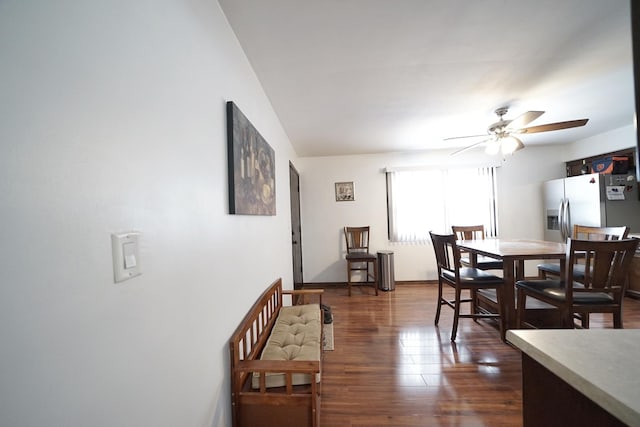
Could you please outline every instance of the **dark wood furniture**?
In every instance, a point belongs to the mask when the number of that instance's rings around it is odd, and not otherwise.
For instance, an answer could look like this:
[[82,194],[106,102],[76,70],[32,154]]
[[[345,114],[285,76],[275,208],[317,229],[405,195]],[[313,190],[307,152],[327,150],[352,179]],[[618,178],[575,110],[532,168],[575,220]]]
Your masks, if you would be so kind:
[[[472,263],[476,262],[478,254],[502,260],[503,264],[503,279],[505,283],[503,296],[504,310],[506,317],[506,328],[510,329],[516,327],[515,281],[524,278],[524,260],[551,259],[564,260],[566,253],[566,244],[536,240],[514,239],[497,239],[491,239],[464,241],[458,242],[458,248],[469,251]],[[542,310],[547,309],[542,306]]]
[[[485,230],[483,225],[472,225],[470,226],[452,226],[452,232],[456,235],[458,240],[480,240],[485,239]],[[493,258],[483,257],[478,257],[475,267],[484,270],[495,270],[493,269],[501,270],[503,267],[501,261]],[[465,267],[470,267],[471,263],[467,254],[463,252],[461,255],[461,265]]]
[[[454,309],[454,317],[450,341],[455,341],[457,332],[459,318],[493,318],[498,320],[502,339],[504,342],[505,334],[504,310],[502,300],[504,282],[501,278],[474,267],[460,267],[460,252],[456,243],[457,238],[455,234],[441,235],[430,232],[431,239],[433,243],[438,271],[438,300],[434,325],[438,325],[442,306],[446,305]],[[497,297],[497,313],[476,310],[476,292],[489,289],[494,290]],[[453,300],[445,296],[443,290],[444,285],[450,286],[454,291]],[[470,303],[470,309],[468,314],[460,313],[462,303]],[[471,297],[467,298],[462,296],[462,291],[469,291]]]
[[[571,236],[573,239],[588,240],[618,240],[627,238],[630,229],[628,226],[612,227],[596,227],[580,225],[575,224],[573,228],[573,232]],[[561,272],[559,263],[546,263],[538,265],[539,278],[545,279],[549,276],[555,277],[559,277]],[[584,276],[584,264],[580,263],[573,266],[574,280],[580,281]]]
[[[378,280],[377,276],[378,268],[376,255],[369,252],[369,244],[370,226],[363,226],[361,227],[344,227],[344,231],[347,253],[345,257],[347,264],[347,275],[348,295],[351,296],[352,286],[353,283],[372,284],[375,290],[375,294],[378,295]],[[352,272],[364,272],[365,282],[352,282]],[[374,267],[370,272],[370,266]],[[368,280],[373,278],[373,281]]]
[[596,402],[592,401],[530,357],[523,353],[522,358],[523,384],[523,427],[553,426],[577,426],[581,427],[589,426],[609,427],[626,425],[600,407]]
[[[529,326],[524,320],[525,306],[527,298],[533,298],[553,306],[558,310],[561,322],[560,326],[566,328],[575,328],[574,315],[579,315],[582,319],[587,318],[592,313],[612,313],[614,328],[622,328],[622,305],[629,268],[640,240],[636,239],[616,240],[579,240],[569,238],[567,246],[566,259],[564,272],[560,279],[524,280],[516,282],[518,304],[517,321],[518,327]],[[579,283],[574,278],[574,269],[579,259],[584,265],[584,273]]]
[[[618,240],[626,238],[630,229],[628,226],[613,227],[596,227],[580,225],[574,225],[571,237],[575,239],[588,240]],[[559,263],[544,263],[538,265],[538,275],[540,279],[555,278],[560,278],[561,268]],[[585,270],[585,266],[582,259],[577,259],[578,264],[573,265],[573,274],[574,280],[580,282],[584,280]],[[583,328],[589,328],[589,314],[577,315]]]
[[[294,304],[306,303],[307,298],[317,298],[321,304],[323,290],[282,290],[282,279],[278,279],[261,295],[244,318],[229,341],[230,353],[232,418],[234,427],[254,427],[259,425],[295,427],[307,426],[312,427],[319,427],[321,388],[321,382],[304,385],[293,385],[293,374],[306,374],[312,379],[321,373],[322,361],[282,361],[260,360],[260,356],[283,304],[283,295],[291,295]],[[266,373],[284,373],[287,384],[283,387],[266,388]],[[252,389],[252,376],[255,372],[260,374],[260,388]]]

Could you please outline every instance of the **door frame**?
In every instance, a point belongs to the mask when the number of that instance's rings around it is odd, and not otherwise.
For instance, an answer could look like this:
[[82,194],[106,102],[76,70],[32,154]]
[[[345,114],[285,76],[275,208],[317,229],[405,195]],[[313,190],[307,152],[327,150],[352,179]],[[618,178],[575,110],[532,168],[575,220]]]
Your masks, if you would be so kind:
[[301,225],[300,202],[300,182],[299,173],[291,162],[289,162],[290,190],[291,220],[292,264],[294,289],[302,289],[304,282],[302,256],[302,240]]

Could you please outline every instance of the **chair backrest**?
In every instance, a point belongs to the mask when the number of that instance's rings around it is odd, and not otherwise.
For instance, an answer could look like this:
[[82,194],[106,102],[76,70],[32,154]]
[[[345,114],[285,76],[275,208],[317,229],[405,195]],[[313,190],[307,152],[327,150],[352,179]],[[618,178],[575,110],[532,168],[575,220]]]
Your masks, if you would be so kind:
[[483,225],[473,225],[471,226],[452,226],[452,231],[456,236],[458,240],[480,240],[485,238],[485,231]]
[[347,253],[362,252],[369,252],[369,240],[370,226],[363,226],[361,227],[344,227],[344,231]]
[[585,276],[580,285],[567,287],[567,299],[572,298],[572,294],[579,292],[610,292],[618,303],[623,295],[630,266],[640,240],[636,239],[608,240],[588,240],[568,239],[565,283],[576,283],[572,280],[574,264],[580,259],[585,265]]
[[443,235],[430,232],[430,236],[433,244],[438,270],[438,275],[440,276],[442,269],[446,270],[458,272],[458,267],[460,264],[460,252],[457,247],[457,236],[454,234]]
[[573,239],[586,240],[617,240],[626,239],[631,228],[627,226],[611,227],[598,227],[579,225],[574,225],[572,237]]

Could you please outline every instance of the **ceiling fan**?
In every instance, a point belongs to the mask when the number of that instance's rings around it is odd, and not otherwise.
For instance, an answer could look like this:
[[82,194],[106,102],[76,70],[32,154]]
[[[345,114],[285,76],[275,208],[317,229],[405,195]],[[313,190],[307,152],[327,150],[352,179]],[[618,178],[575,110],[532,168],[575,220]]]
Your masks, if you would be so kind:
[[525,147],[522,141],[513,135],[538,133],[565,129],[584,126],[588,121],[588,119],[583,119],[552,123],[528,127],[524,127],[542,115],[545,111],[528,111],[512,120],[503,119],[508,111],[508,107],[502,107],[494,110],[500,119],[488,127],[487,131],[487,135],[474,135],[445,138],[447,140],[487,136],[489,137],[454,152],[450,155],[455,155],[476,147],[487,142],[486,150],[487,154],[496,154],[501,151],[503,155],[510,154]]

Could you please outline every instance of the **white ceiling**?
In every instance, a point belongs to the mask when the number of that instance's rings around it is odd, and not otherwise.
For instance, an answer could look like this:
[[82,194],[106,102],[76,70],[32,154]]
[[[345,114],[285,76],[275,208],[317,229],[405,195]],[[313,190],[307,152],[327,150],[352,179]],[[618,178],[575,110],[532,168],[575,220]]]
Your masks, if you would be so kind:
[[586,127],[521,136],[525,145],[566,143],[633,123],[634,107],[629,0],[218,0],[225,13],[293,145],[299,156],[318,156],[392,152],[461,147],[476,142],[472,139],[442,141],[446,137],[483,134],[496,119],[495,108],[510,105],[509,120],[530,109],[547,111],[530,125],[589,118]]

